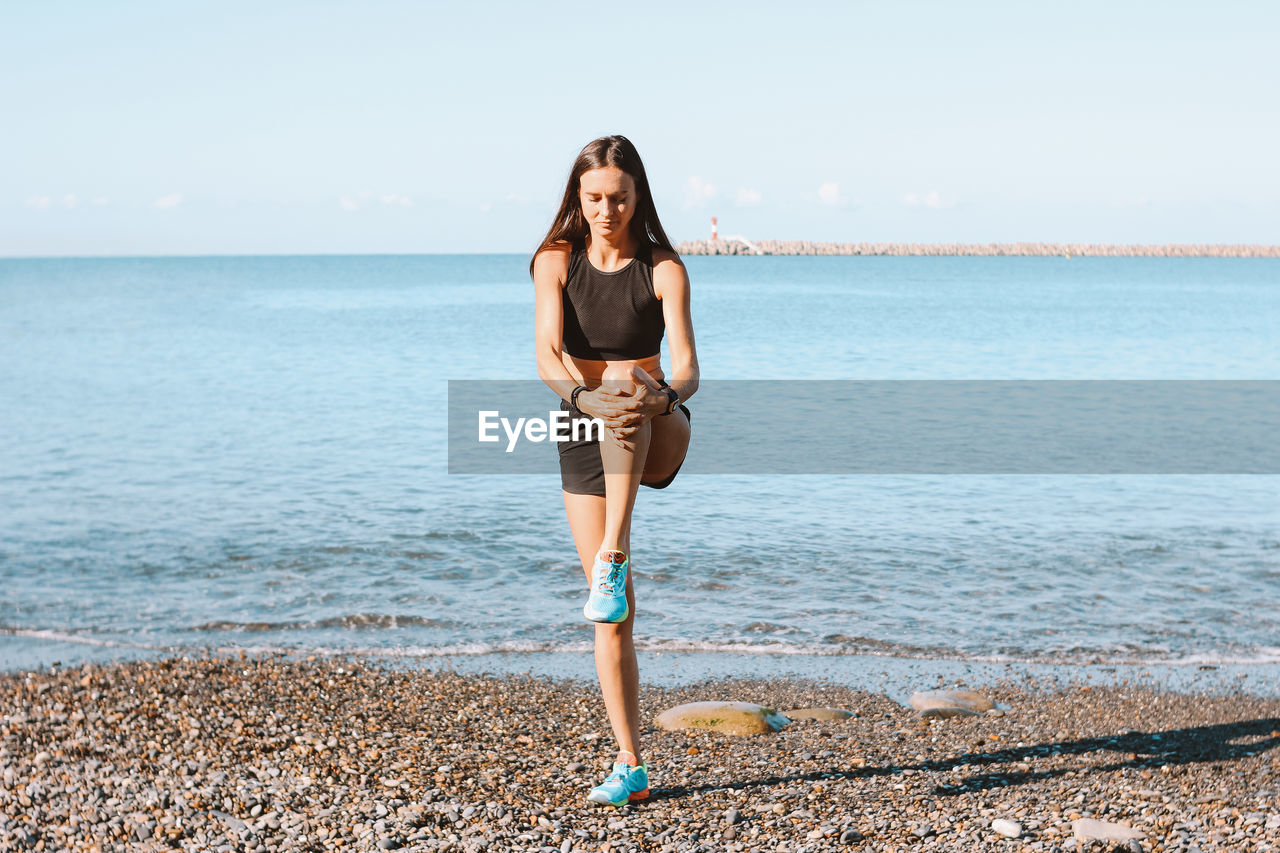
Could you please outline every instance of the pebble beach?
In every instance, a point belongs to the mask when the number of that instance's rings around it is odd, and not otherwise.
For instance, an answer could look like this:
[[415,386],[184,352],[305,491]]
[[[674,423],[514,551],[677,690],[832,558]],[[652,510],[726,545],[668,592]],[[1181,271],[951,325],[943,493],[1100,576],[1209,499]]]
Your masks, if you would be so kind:
[[[931,720],[884,695],[811,680],[719,680],[641,690],[652,798],[617,810],[586,803],[585,793],[603,778],[615,749],[596,685],[568,679],[396,669],[360,657],[296,657],[276,655],[149,659],[0,675],[0,850],[407,850],[502,851],[1141,850],[1280,850],[1280,701],[1228,689],[1205,693],[1167,692],[1146,684],[1081,685],[1058,679],[965,685],[997,702],[997,711]],[[746,736],[657,728],[653,721],[673,705],[711,699],[749,701],[779,710],[837,707],[853,715],[830,721],[797,719],[775,733]],[[954,685],[919,684],[918,691]]]

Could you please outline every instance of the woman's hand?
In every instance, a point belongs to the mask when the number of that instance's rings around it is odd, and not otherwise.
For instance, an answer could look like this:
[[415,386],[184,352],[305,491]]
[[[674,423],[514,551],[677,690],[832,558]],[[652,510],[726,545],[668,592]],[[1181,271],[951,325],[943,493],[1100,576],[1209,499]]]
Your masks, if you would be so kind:
[[639,401],[617,385],[603,385],[599,388],[581,392],[578,396],[578,409],[589,416],[602,420],[609,431],[623,435],[630,435],[644,420],[638,410]]
[[619,439],[626,439],[648,420],[665,412],[670,400],[664,391],[656,390],[645,382],[628,389],[615,383],[607,382],[599,388],[581,392],[578,396],[578,409],[591,416],[600,418],[612,435]]

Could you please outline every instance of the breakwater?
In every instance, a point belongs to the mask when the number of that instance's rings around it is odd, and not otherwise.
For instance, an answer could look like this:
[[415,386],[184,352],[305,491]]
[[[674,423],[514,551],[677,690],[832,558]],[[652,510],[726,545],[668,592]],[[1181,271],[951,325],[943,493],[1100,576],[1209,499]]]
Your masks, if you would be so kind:
[[676,245],[680,255],[855,255],[878,256],[1061,256],[1122,257],[1235,257],[1280,258],[1280,246],[1256,244],[1132,244],[1024,242],[1012,243],[905,243],[825,242],[794,240],[757,240],[722,239],[685,241]]

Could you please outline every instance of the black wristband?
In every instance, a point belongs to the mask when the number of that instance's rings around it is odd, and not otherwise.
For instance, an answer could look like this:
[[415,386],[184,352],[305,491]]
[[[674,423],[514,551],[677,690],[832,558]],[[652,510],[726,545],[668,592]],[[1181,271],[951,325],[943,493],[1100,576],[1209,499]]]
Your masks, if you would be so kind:
[[577,409],[577,398],[580,393],[589,390],[586,386],[579,385],[571,392],[571,396],[569,401],[572,409]]
[[672,388],[667,386],[662,389],[667,395],[669,400],[667,408],[660,416],[664,416],[672,414],[675,409],[678,405],[680,401],[678,393]]

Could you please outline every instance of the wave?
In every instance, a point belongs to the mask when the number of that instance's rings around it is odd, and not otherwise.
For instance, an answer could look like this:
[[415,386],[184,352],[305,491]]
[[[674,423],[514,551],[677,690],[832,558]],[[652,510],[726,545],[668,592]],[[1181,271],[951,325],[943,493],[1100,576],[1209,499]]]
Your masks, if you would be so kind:
[[[807,657],[863,657],[927,661],[947,661],[995,664],[1070,666],[1150,666],[1175,667],[1263,666],[1280,664],[1280,647],[1262,646],[1235,653],[1204,652],[1150,655],[1078,650],[1070,654],[977,654],[959,650],[919,647],[860,638],[854,643],[799,643],[636,638],[637,651],[655,654],[693,654]],[[474,641],[431,645],[400,645],[396,646],[266,643],[235,645],[211,644],[166,644],[100,637],[85,633],[0,625],[0,635],[109,648],[148,650],[181,654],[213,652],[226,653],[345,655],[400,659],[409,658],[429,659],[514,654],[591,654],[592,642],[560,642],[537,640]],[[337,617],[299,625],[303,627],[343,627],[352,617]],[[224,625],[243,627],[240,623],[208,623],[193,630],[215,630]]]
[[406,627],[453,628],[459,624],[451,620],[434,619],[413,615],[396,615],[372,613],[357,613],[312,620],[294,620],[274,622],[259,621],[255,622],[240,622],[225,620],[213,621],[183,629],[185,631],[277,631],[342,628],[347,629],[393,629]]
[[79,633],[46,629],[26,628],[0,625],[0,635],[16,636],[55,642],[89,645],[107,648],[126,648],[160,650],[170,647],[125,640],[115,640]]

